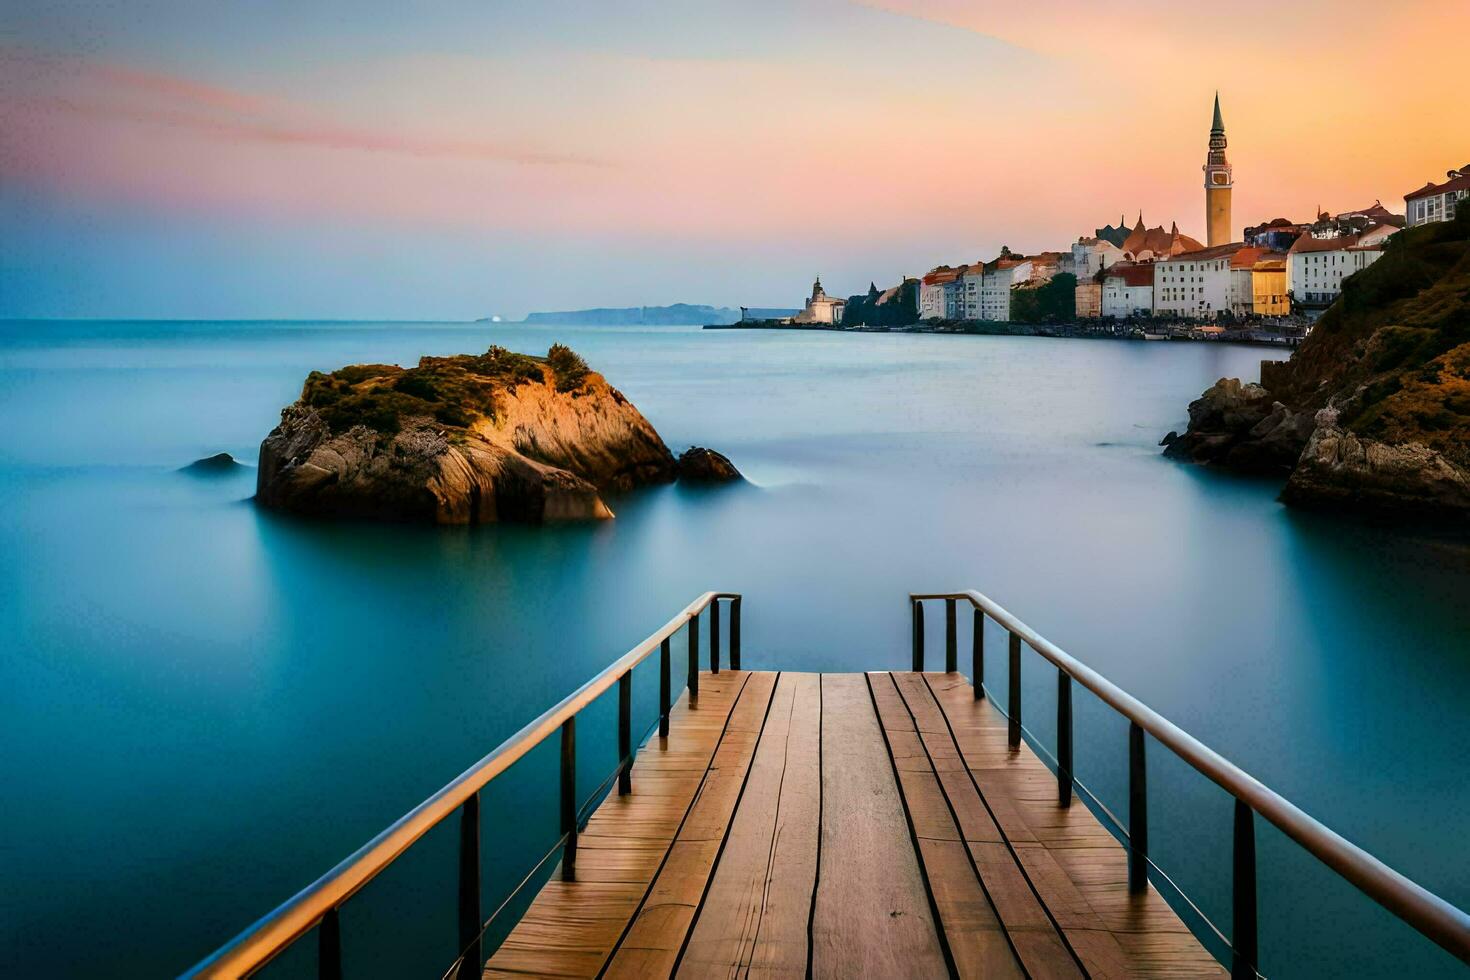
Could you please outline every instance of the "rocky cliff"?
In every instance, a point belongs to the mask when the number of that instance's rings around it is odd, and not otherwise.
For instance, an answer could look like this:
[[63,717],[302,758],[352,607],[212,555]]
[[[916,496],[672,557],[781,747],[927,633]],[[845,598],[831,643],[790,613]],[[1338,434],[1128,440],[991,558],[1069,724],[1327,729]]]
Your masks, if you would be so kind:
[[1470,527],[1470,207],[1463,207],[1456,221],[1409,228],[1390,239],[1383,257],[1344,282],[1342,294],[1287,363],[1264,365],[1261,386],[1224,378],[1189,407],[1191,425],[1183,436],[1166,440],[1166,456],[1288,477],[1281,499],[1290,505],[1447,522],[1461,529]]
[[283,410],[281,423],[261,444],[257,499],[262,505],[309,515],[449,524],[612,518],[601,493],[674,480],[676,461],[654,428],[620,392],[567,348],[556,345],[541,359],[493,347],[486,354],[422,358],[416,367],[357,365],[308,376],[300,400]]

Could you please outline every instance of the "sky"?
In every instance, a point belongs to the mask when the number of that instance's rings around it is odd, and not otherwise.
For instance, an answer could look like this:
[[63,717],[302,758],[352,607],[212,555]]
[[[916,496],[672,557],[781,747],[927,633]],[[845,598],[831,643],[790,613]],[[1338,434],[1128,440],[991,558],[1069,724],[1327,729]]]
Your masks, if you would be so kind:
[[935,267],[992,258],[1003,244],[1019,252],[1061,248],[1124,214],[1205,239],[1202,175],[1213,97],[1219,90],[1235,173],[1233,226],[1363,207],[1377,200],[1401,213],[1404,193],[1470,161],[1462,46],[1443,39],[1470,37],[1467,0],[1234,0],[1218,9],[1166,0],[1101,5],[1093,0],[753,0],[461,2],[7,0],[0,7],[0,317],[461,319],[553,309],[682,302],[797,307],[819,273],[829,291],[845,296]]

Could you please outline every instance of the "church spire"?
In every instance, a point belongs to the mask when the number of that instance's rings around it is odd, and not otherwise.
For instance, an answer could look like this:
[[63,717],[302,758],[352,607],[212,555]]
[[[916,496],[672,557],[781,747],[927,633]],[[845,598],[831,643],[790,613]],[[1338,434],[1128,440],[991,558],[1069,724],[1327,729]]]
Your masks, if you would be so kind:
[[1218,132],[1223,134],[1224,129],[1219,100],[1218,90],[1215,94],[1212,128],[1212,132]]

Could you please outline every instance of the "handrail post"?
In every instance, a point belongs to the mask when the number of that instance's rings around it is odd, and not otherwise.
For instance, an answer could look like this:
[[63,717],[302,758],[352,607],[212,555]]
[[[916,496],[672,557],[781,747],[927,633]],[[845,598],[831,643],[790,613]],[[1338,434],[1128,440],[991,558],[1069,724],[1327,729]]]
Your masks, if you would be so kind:
[[669,737],[669,714],[671,698],[671,643],[669,637],[664,637],[660,644],[660,702],[659,731],[660,737],[665,738]]
[[461,809],[458,891],[459,947],[461,955],[456,980],[475,980],[480,974],[483,966],[481,958],[481,864],[480,797],[477,791],[467,798]]
[[984,630],[985,616],[983,611],[977,607],[973,611],[972,648],[972,682],[974,699],[978,701],[984,699]]
[[1253,812],[1247,804],[1237,799],[1235,803],[1233,863],[1233,939],[1232,980],[1254,980],[1257,974],[1258,952],[1256,858]]
[[562,881],[574,881],[578,831],[575,781],[575,714],[564,721],[561,727],[560,801],[561,832],[566,837],[562,865]]
[[1057,750],[1058,805],[1063,808],[1070,807],[1073,792],[1073,751],[1072,686],[1070,674],[1058,667],[1057,718]]
[[719,598],[713,598],[710,603],[711,620],[710,643],[710,672],[718,675],[720,667],[720,625]]
[[912,600],[913,630],[912,671],[917,672],[922,672],[924,667],[924,627],[923,606],[921,600]]
[[699,648],[699,617],[697,613],[689,619],[687,628],[688,648],[688,670],[687,685],[689,692],[689,702],[691,708],[696,708],[699,690],[699,665],[698,660]]
[[1011,749],[1018,749],[1021,743],[1022,729],[1021,694],[1021,639],[1015,632],[1009,632],[1009,677],[1007,710],[1009,716],[1008,741]]
[[619,795],[628,795],[631,791],[631,767],[633,763],[631,741],[631,712],[632,674],[631,669],[619,677],[618,692],[618,730],[619,764],[618,789]]
[[1129,745],[1129,845],[1128,886],[1131,893],[1138,894],[1146,892],[1148,887],[1147,868],[1148,838],[1148,825],[1146,783],[1145,732],[1137,722],[1130,722]]
[[342,980],[341,934],[338,909],[334,907],[328,910],[323,917],[318,927],[318,980]]
[[731,601],[730,634],[730,666],[732,670],[741,670],[741,614],[742,596],[736,596]]
[[946,673],[953,673],[957,671],[957,601],[953,598],[945,599],[946,651],[945,669]]

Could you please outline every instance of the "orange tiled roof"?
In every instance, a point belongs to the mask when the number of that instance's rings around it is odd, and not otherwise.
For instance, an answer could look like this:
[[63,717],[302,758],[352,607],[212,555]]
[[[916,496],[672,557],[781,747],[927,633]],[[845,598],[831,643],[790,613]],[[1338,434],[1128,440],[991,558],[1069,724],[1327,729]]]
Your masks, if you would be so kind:
[[1199,248],[1167,256],[1158,261],[1198,261],[1229,257],[1248,247],[1240,242],[1228,243],[1230,244]]

